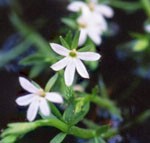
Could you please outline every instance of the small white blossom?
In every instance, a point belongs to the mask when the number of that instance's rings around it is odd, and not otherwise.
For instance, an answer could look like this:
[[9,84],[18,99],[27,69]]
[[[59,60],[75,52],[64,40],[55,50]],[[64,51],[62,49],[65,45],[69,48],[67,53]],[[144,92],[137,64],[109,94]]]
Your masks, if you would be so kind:
[[69,86],[71,86],[73,82],[75,73],[75,70],[77,70],[77,71],[81,77],[85,78],[89,78],[89,75],[86,69],[86,68],[81,60],[88,61],[95,61],[100,59],[100,55],[98,53],[90,52],[79,52],[75,50],[77,49],[70,50],[58,44],[52,43],[50,43],[51,46],[54,51],[58,54],[62,56],[64,56],[64,58],[51,66],[52,69],[56,71],[58,71],[64,68],[65,68],[64,76],[66,85]]
[[89,0],[89,2],[87,3],[80,1],[74,1],[69,4],[67,8],[69,10],[73,12],[77,12],[82,11],[83,15],[84,14],[88,13],[86,12],[89,11],[94,14],[97,14],[102,15],[108,18],[109,18],[113,17],[114,13],[112,9],[113,8],[111,8],[108,6],[104,4],[100,4],[99,5],[98,0]]
[[89,13],[88,15],[81,15],[77,20],[78,27],[81,33],[79,39],[79,46],[83,45],[86,41],[87,37],[88,37],[97,45],[99,45],[100,44],[102,40],[101,41],[101,36],[103,33],[103,32],[107,30],[107,24],[102,16],[93,15]]
[[108,6],[104,4],[99,4],[97,0],[89,0],[89,2],[87,3],[80,1],[74,1],[69,4],[67,8],[71,11],[73,12],[77,12],[81,11],[81,15],[77,20],[78,27],[81,32],[81,34],[79,40],[79,46],[83,45],[86,41],[87,37],[89,37],[96,45],[100,45],[102,41],[101,38],[102,34],[108,29],[107,27],[107,23],[104,17],[111,18],[114,14],[113,10]]
[[23,77],[19,77],[19,80],[20,84],[25,90],[29,92],[29,94],[23,96],[16,99],[16,103],[21,106],[25,106],[29,105],[29,107],[27,111],[27,118],[29,121],[33,121],[35,118],[39,110],[44,116],[49,116],[51,112],[48,103],[48,101],[56,103],[63,103],[63,99],[59,93],[55,92],[44,92],[44,90],[39,88],[38,88],[29,81]]
[[148,25],[144,25],[146,26],[144,28],[146,32],[150,33],[150,24],[146,24]]

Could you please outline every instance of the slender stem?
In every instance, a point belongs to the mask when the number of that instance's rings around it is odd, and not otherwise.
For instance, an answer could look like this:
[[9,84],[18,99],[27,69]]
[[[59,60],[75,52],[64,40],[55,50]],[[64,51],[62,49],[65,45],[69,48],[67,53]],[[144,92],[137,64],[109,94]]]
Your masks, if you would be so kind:
[[85,129],[75,126],[71,126],[71,127],[69,126],[65,123],[55,118],[55,119],[39,120],[35,122],[36,125],[34,129],[35,129],[42,126],[49,126],[54,127],[68,134],[73,135],[80,138],[86,139],[93,138],[99,136],[103,137],[104,138],[108,138],[118,133],[117,130],[111,129],[106,133],[105,134],[103,133],[98,132],[98,130],[90,129]]
[[91,129],[85,129],[74,126],[70,127],[68,125],[61,121],[57,119],[49,119],[47,120],[40,120],[36,121],[36,125],[38,125],[34,128],[37,128],[43,126],[49,126],[54,127],[62,131],[63,132],[67,133],[68,134],[76,136],[82,138],[86,139],[91,138],[96,136],[96,131]]

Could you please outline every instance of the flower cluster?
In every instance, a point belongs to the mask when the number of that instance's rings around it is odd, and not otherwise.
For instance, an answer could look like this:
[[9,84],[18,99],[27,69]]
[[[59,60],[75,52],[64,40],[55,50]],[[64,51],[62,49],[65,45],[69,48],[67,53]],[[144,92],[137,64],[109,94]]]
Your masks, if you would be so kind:
[[81,12],[81,15],[77,18],[76,22],[77,20],[78,27],[81,32],[80,38],[79,40],[79,44],[80,46],[84,44],[88,36],[96,45],[98,45],[100,44],[102,40],[101,41],[101,36],[107,29],[107,23],[104,17],[109,18],[111,18],[114,14],[113,10],[108,6],[103,4],[99,4],[97,0],[89,0],[89,2],[87,3],[80,1],[75,1],[69,4],[67,8],[68,8],[69,11],[76,12]]
[[[86,68],[83,63],[82,60],[87,61],[94,61],[99,60],[101,56],[97,53],[91,52],[79,52],[75,49],[70,50],[65,47],[55,43],[50,43],[51,48],[58,54],[62,56],[64,56],[64,58],[51,66],[52,69],[56,71],[58,71],[64,68],[65,68],[64,76],[65,82],[65,83],[67,86],[71,86],[73,83],[75,75],[75,70],[77,70],[77,71],[81,77],[85,78],[89,78],[89,75]],[[51,115],[50,107],[48,103],[50,100],[50,102],[59,103],[63,103],[63,99],[61,95],[59,93],[55,92],[48,92],[44,91],[41,87],[37,87],[32,83],[26,79],[22,77],[20,77],[19,80],[20,84],[22,87],[23,88],[31,94],[29,94],[25,95],[16,99],[16,103],[21,106],[25,106],[29,105],[29,107],[27,111],[27,118],[29,121],[33,121],[35,118],[38,112],[39,111],[41,115],[46,117]],[[78,35],[76,44],[74,45],[78,45],[79,35]]]

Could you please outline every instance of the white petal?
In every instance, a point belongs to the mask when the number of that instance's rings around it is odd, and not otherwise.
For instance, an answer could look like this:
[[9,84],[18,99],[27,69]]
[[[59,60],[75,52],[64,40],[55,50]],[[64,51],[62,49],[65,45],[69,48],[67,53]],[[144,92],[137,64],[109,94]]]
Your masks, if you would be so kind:
[[81,61],[80,59],[76,59],[75,63],[76,63],[77,72],[79,73],[81,77],[85,78],[89,78],[89,75],[87,71],[85,66],[84,65]]
[[66,48],[58,44],[54,43],[50,43],[51,48],[58,54],[63,56],[67,56],[69,52],[70,51]]
[[36,93],[40,90],[36,87],[29,81],[23,77],[19,77],[19,80],[20,84],[22,87],[23,88],[27,91],[32,93]]
[[35,118],[37,114],[39,106],[39,101],[37,99],[33,101],[32,102],[29,107],[27,111],[27,118],[29,121],[33,121]]
[[66,57],[61,60],[52,65],[51,68],[56,71],[58,71],[64,68],[68,63],[69,62],[68,57]]
[[113,9],[106,5],[98,5],[97,7],[96,5],[96,10],[105,16],[109,18],[113,17],[114,14]]
[[66,85],[69,86],[71,86],[73,82],[75,73],[75,63],[74,62],[70,62],[67,66],[65,70],[64,76]]
[[87,34],[86,30],[81,30],[80,33],[79,41],[78,45],[80,46],[84,44],[87,38]]
[[45,98],[50,101],[56,103],[63,103],[63,99],[61,95],[59,93],[55,92],[52,92],[48,93],[47,91],[46,96]]
[[94,20],[90,21],[91,27],[93,29],[97,31],[98,33],[98,28],[101,29],[106,30],[107,28],[107,23],[103,16],[99,14],[95,13],[93,13],[91,18]]
[[97,4],[98,2],[98,0],[90,0],[90,2]]
[[99,60],[101,56],[100,55],[100,54],[92,52],[78,52],[77,54],[79,59],[80,58],[81,60],[90,61],[94,61]]
[[34,98],[36,96],[33,94],[29,94],[24,96],[19,97],[16,99],[16,103],[21,106],[25,106],[30,104]]
[[93,31],[89,32],[88,31],[88,35],[91,39],[96,45],[100,45],[102,41],[100,35],[97,33]]
[[40,100],[40,105],[39,105],[41,113],[45,116],[49,116],[50,114],[50,110],[47,102],[46,99],[45,100],[44,98]]
[[85,7],[86,7],[86,4],[85,3],[80,1],[75,1],[77,2],[73,2],[68,5],[67,9],[74,12],[77,12],[81,10]]

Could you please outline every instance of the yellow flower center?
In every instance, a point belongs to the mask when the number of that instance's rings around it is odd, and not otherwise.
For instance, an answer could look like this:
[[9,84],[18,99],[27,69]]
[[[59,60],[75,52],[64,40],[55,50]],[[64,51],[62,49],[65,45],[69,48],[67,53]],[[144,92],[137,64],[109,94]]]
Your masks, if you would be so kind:
[[70,51],[69,56],[71,56],[73,58],[77,57],[77,54],[76,49],[72,49],[74,50]]
[[40,89],[38,93],[41,97],[45,97],[45,93],[43,89]]
[[87,26],[87,24],[83,22],[78,22],[79,27],[82,28],[86,28]]
[[89,9],[92,11],[94,11],[95,7],[95,4],[93,2],[89,2],[88,5]]

